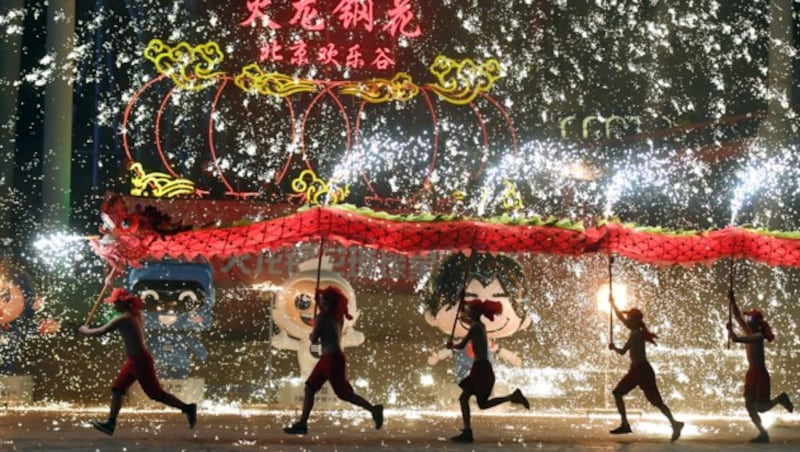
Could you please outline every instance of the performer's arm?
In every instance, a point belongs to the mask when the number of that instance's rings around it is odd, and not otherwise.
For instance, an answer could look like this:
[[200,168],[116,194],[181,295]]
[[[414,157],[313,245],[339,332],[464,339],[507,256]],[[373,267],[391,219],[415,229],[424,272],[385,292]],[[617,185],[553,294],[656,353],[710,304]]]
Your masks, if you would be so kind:
[[453,342],[448,343],[448,348],[461,349],[465,348],[466,344],[471,340],[475,333],[475,328],[471,327],[466,336],[459,342],[455,344],[451,343]]
[[739,336],[733,330],[730,324],[728,329],[730,338],[733,342],[742,343],[756,343],[761,342],[765,339],[762,333],[756,333]]
[[120,323],[127,316],[124,314],[116,316],[116,317],[100,327],[92,328],[86,325],[82,325],[79,329],[79,332],[85,335],[90,336],[101,336],[109,332],[113,331],[117,329]]
[[630,339],[631,341],[630,337],[628,340],[622,348],[617,347],[613,342],[609,344],[609,349],[614,351],[621,355],[624,355],[630,348]]

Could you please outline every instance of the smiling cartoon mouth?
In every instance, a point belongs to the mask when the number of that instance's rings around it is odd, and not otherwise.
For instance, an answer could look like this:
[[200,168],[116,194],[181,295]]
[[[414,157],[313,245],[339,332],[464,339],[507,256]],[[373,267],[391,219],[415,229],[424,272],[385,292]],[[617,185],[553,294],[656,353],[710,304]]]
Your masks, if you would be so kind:
[[312,326],[313,324],[313,317],[300,315],[300,319],[304,324],[308,326]]
[[[487,330],[487,334],[489,334],[502,330],[507,326],[510,321],[510,319],[506,319],[505,323],[501,326],[498,328],[490,330]],[[460,320],[461,325],[465,330],[469,330],[470,326],[466,321]]]
[[173,315],[160,315],[159,314],[158,319],[160,323],[166,325],[170,325],[174,324],[177,320],[177,316]]
[[508,324],[510,320],[511,319],[506,319],[505,323],[501,326],[498,328],[491,330],[487,330],[487,333],[493,333],[504,329]]

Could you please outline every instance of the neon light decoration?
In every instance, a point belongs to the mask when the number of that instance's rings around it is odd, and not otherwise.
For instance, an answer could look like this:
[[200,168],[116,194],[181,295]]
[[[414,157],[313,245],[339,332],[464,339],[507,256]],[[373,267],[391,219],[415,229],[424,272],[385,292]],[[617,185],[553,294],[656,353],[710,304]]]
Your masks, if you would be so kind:
[[[410,0],[394,0],[391,4],[383,0],[376,9],[374,0],[342,0],[328,5],[328,11],[316,0],[297,0],[290,3],[291,9],[286,5],[273,5],[272,0],[246,0],[244,4],[245,18],[239,25],[245,27],[262,27],[270,29],[274,33],[282,33],[280,37],[274,37],[261,44],[259,61],[288,62],[294,66],[304,66],[315,62],[325,66],[361,68],[366,66],[383,71],[397,65],[392,50],[395,46],[397,37],[412,39],[422,36],[422,31],[416,17],[414,6]],[[317,42],[319,34],[339,38]],[[374,46],[367,54],[363,53],[368,46]]]
[[[298,155],[304,168],[314,174],[318,173],[305,145],[305,132],[315,107],[326,99],[332,101],[342,120],[345,140],[343,158],[361,145],[361,129],[367,106],[421,100],[429,113],[432,128],[429,165],[419,185],[424,188],[436,166],[439,143],[439,118],[433,98],[458,106],[469,106],[479,126],[484,157],[489,154],[489,130],[477,102],[483,100],[505,120],[507,133],[511,136],[513,154],[519,149],[512,120],[501,105],[489,93],[504,72],[495,58],[480,63],[468,58],[459,61],[442,55],[436,57],[429,69],[436,81],[419,85],[406,72],[399,72],[390,78],[375,78],[363,81],[318,80],[294,77],[276,72],[266,72],[255,62],[247,64],[235,76],[215,69],[224,60],[219,45],[213,41],[195,46],[185,42],[170,46],[155,38],[147,46],[144,57],[153,62],[160,76],[149,81],[132,96],[123,115],[123,147],[129,160],[134,160],[127,138],[131,111],[143,93],[167,77],[176,85],[163,97],[155,117],[155,145],[167,175],[173,179],[184,179],[174,169],[162,147],[160,122],[175,90],[189,90],[216,89],[208,117],[208,142],[211,166],[225,187],[227,196],[243,198],[260,196],[258,191],[241,191],[228,181],[216,147],[215,122],[217,108],[224,90],[231,84],[250,95],[279,97],[285,100],[292,146],[298,146],[300,153],[288,151],[282,169],[276,169],[273,184],[280,186]],[[356,170],[363,180],[368,193],[364,201],[369,204],[387,205],[403,201],[379,195],[361,162]],[[339,96],[353,96],[360,100],[355,112],[348,111]],[[470,177],[475,181],[483,171],[486,159],[481,157]],[[305,109],[296,113],[294,105],[295,100],[305,102]],[[263,2],[248,2],[256,10],[270,4]],[[209,190],[194,188],[195,195],[206,195]],[[315,196],[303,196],[303,202],[311,202]],[[408,2],[396,1],[396,6],[408,6]]]
[[213,85],[223,73],[212,69],[220,64],[224,57],[217,43],[213,42],[193,46],[185,42],[180,43],[174,47],[169,46],[158,39],[152,39],[144,51],[145,58],[153,62],[158,72],[163,75],[168,75],[179,88],[190,90],[201,90]]
[[338,92],[342,94],[356,96],[370,103],[374,104],[392,101],[409,101],[418,95],[420,91],[420,87],[414,83],[410,75],[401,72],[396,74],[391,80],[385,79],[374,79],[359,83],[345,83],[339,88]]
[[448,102],[459,105],[465,105],[471,103],[479,94],[488,92],[501,75],[501,66],[497,60],[491,59],[481,64],[476,64],[472,59],[466,59],[459,62],[444,56],[438,56],[430,68],[430,72],[434,74],[437,80],[437,84],[429,84],[430,89]]
[[303,170],[299,176],[292,181],[292,190],[302,196],[305,203],[313,205],[319,205],[321,200],[325,200],[325,203],[332,205],[342,203],[350,193],[349,186],[340,187],[332,183],[329,183],[317,177],[315,173],[311,170]]
[[146,172],[141,163],[135,162],[130,167],[132,188],[129,193],[134,196],[146,196],[161,198],[170,198],[180,196],[186,196],[196,194],[195,184],[187,179],[171,177],[171,175],[159,172]]

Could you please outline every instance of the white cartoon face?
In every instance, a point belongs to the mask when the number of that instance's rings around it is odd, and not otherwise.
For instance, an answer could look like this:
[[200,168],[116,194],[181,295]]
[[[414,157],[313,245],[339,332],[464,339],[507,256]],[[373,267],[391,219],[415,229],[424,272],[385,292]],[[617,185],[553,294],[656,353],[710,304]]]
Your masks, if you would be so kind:
[[25,308],[25,298],[22,289],[12,281],[0,275],[0,325],[5,325],[17,319],[23,312]]
[[[273,313],[274,324],[291,336],[304,339],[310,334],[315,313],[316,271],[302,272],[289,280],[282,285],[282,289],[277,295]],[[339,288],[348,298],[348,309],[354,320],[345,320],[343,333],[347,332],[357,318],[358,314],[354,292],[348,282],[335,273],[323,269],[321,273],[320,285],[321,289],[331,286]]]
[[502,307],[501,313],[494,316],[494,320],[490,320],[484,316],[480,317],[486,328],[487,336],[491,338],[501,338],[510,336],[521,329],[526,327],[530,322],[530,318],[523,318],[519,317],[514,309],[511,297],[503,288],[499,280],[495,278],[486,286],[476,279],[471,279],[466,288],[465,295],[465,302],[472,300],[494,301],[501,303]]
[[275,316],[275,323],[282,329],[291,335],[297,337],[302,337],[310,333],[315,313],[315,303],[314,295],[316,286],[316,282],[312,280],[300,280],[283,287],[283,294],[278,298],[282,301],[276,305],[276,310],[280,310],[280,315]]
[[[495,278],[486,287],[477,279],[470,280],[465,290],[465,303],[475,299],[496,301],[502,304],[503,308],[501,313],[495,316],[492,321],[482,315],[481,320],[486,327],[487,336],[492,339],[508,337],[530,325],[531,321],[529,317],[521,318],[514,309],[511,297],[503,288],[499,280]],[[425,318],[430,325],[438,328],[447,335],[452,331],[457,305],[444,306],[437,312],[435,317],[431,316],[429,312],[425,312]],[[454,337],[464,337],[469,329],[469,323],[459,319],[457,322]]]

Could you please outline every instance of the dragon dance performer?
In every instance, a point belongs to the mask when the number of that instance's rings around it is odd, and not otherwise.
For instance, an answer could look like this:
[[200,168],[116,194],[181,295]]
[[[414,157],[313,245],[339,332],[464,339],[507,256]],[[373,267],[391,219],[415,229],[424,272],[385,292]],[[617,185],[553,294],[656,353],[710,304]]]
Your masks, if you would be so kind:
[[452,339],[447,342],[447,347],[451,349],[462,349],[471,343],[475,358],[469,373],[458,385],[463,389],[459,399],[464,427],[462,433],[451,438],[453,442],[466,443],[473,443],[473,437],[469,404],[469,400],[474,394],[480,409],[487,409],[508,402],[521,405],[529,410],[529,402],[518,388],[512,394],[489,399],[495,382],[495,378],[491,363],[488,358],[488,340],[485,326],[481,320],[481,316],[486,316],[490,321],[503,310],[500,302],[472,299],[464,302],[464,309],[460,312],[461,320],[471,324],[467,334],[459,343],[453,344]]
[[141,311],[143,304],[142,299],[122,288],[116,288],[105,301],[113,305],[119,314],[102,326],[94,328],[82,324],[78,332],[88,336],[100,336],[113,331],[118,331],[123,341],[127,357],[112,385],[112,394],[107,422],[91,421],[91,426],[108,435],[112,435],[115,429],[117,417],[122,405],[123,396],[131,385],[137,380],[144,391],[151,399],[179,409],[187,418],[190,429],[196,425],[197,404],[186,404],[173,395],[163,390],[156,374],[153,359],[145,344]]
[[731,341],[745,344],[748,364],[748,368],[745,379],[744,395],[746,408],[749,416],[760,433],[750,441],[756,443],[769,443],[769,436],[767,431],[763,426],[759,413],[768,411],[778,404],[782,405],[790,414],[794,407],[787,394],[783,392],[775,398],[770,398],[770,376],[766,368],[765,361],[764,340],[773,341],[775,337],[769,324],[765,321],[762,313],[756,309],[752,309],[744,313],[747,317],[746,322],[736,302],[733,289],[730,289],[728,294],[730,306],[734,317],[745,335],[738,335],[734,332],[732,323],[728,320],[727,327]]
[[629,338],[623,347],[619,348],[613,342],[609,342],[609,349],[621,355],[630,352],[630,367],[627,373],[619,382],[612,392],[621,418],[621,425],[609,432],[613,434],[626,434],[632,432],[627,417],[623,397],[638,386],[642,389],[648,401],[665,415],[671,424],[672,429],[671,442],[677,441],[685,424],[675,420],[670,410],[663,400],[656,383],[655,374],[646,357],[646,341],[655,344],[655,340],[658,336],[648,330],[643,320],[643,314],[640,310],[635,308],[621,312],[614,302],[613,297],[610,297],[611,306],[619,319],[630,331]]
[[346,295],[338,288],[330,286],[317,292],[317,297],[319,304],[319,312],[315,319],[310,338],[312,344],[319,342],[321,346],[321,356],[305,383],[304,397],[301,418],[292,425],[284,428],[285,433],[302,435],[308,432],[307,422],[314,403],[314,397],[326,381],[330,381],[332,387],[335,393],[340,399],[363,408],[371,413],[376,429],[380,429],[383,423],[383,405],[373,405],[355,392],[346,377],[346,359],[341,347],[341,336],[345,318],[352,319],[348,311],[348,301]]

